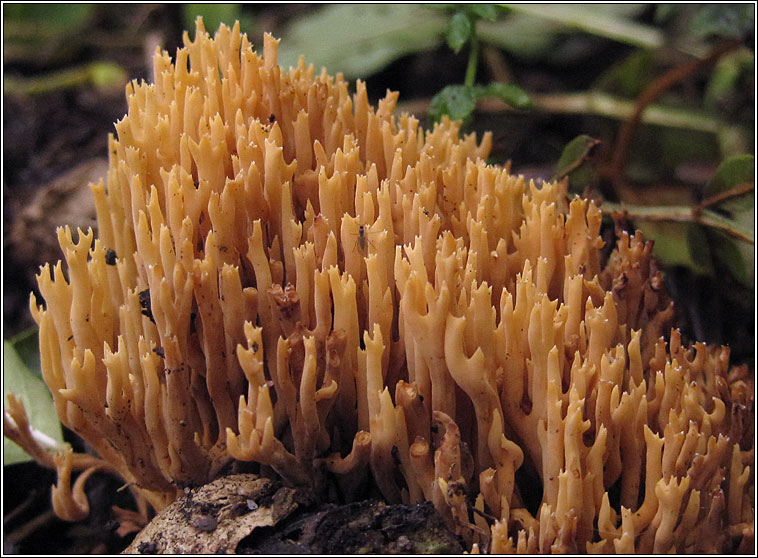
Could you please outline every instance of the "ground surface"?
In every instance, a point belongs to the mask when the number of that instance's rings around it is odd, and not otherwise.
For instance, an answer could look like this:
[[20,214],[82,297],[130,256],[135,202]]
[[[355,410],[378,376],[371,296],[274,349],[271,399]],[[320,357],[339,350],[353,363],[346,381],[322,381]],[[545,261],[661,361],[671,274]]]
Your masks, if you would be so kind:
[[461,540],[448,531],[431,503],[408,506],[399,505],[389,506],[375,499],[342,505],[318,505],[310,494],[283,486],[279,483],[250,474],[225,476],[198,489],[185,491],[184,495],[156,517],[131,543],[125,552],[141,554],[212,554],[227,553],[272,555],[319,554],[460,554],[465,549]]

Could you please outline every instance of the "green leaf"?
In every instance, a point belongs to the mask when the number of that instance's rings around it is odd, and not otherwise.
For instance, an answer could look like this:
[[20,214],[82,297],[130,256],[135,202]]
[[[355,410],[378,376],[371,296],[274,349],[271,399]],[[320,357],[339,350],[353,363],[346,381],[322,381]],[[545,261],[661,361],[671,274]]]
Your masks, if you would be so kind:
[[657,48],[663,46],[665,42],[665,36],[662,31],[654,27],[636,22],[632,19],[646,9],[645,4],[593,4],[590,8],[586,5],[568,3],[538,4],[518,3],[516,4],[504,4],[514,11],[557,23],[568,28],[573,28],[594,35],[644,48]]
[[667,3],[663,4],[658,4],[655,9],[654,16],[654,23],[661,25],[669,21],[681,11],[682,6],[678,4],[670,4]]
[[630,98],[635,98],[646,88],[656,75],[655,57],[652,51],[640,49],[633,52],[619,64],[615,64],[609,69],[604,72],[598,80],[597,86],[607,92]]
[[431,119],[436,122],[440,120],[443,115],[447,115],[454,120],[464,120],[472,114],[476,107],[477,97],[474,87],[463,85],[451,85],[444,88],[432,98],[428,110],[428,114]]
[[706,184],[704,192],[705,196],[712,196],[729,190],[741,184],[754,181],[755,169],[755,165],[754,156],[750,154],[745,154],[732,157],[724,161],[720,164],[713,177]]
[[577,169],[585,163],[596,146],[601,143],[599,140],[588,135],[580,135],[572,140],[565,146],[557,163],[554,175],[554,180],[560,179],[568,175]]
[[721,103],[727,104],[731,100],[739,97],[745,87],[752,87],[747,85],[752,83],[755,68],[754,61],[754,53],[746,49],[739,49],[725,55],[717,62],[712,71],[705,91],[704,102],[705,106],[712,110],[717,109]]
[[82,57],[77,54],[87,41],[88,31],[96,18],[99,5],[74,3],[66,4],[30,3],[18,4],[3,3],[4,62],[19,62],[36,67],[47,66],[54,61],[59,66],[66,66]]
[[458,53],[471,36],[473,29],[473,25],[469,17],[465,13],[458,12],[453,15],[450,20],[446,32],[446,37],[448,45],[455,53]]
[[[755,189],[722,200],[703,212],[710,217],[720,219],[730,230],[739,232],[743,237],[753,239],[752,243],[736,239],[720,231],[712,230],[708,231],[714,258],[738,281],[750,289],[755,285]],[[705,186],[704,195],[708,197],[722,194],[740,186],[748,184],[755,184],[755,156],[747,154],[731,157],[720,164],[713,176]]]
[[[753,243],[739,240],[718,231],[714,231],[710,234],[713,245],[714,257],[725,266],[737,281],[750,288],[754,286],[754,268],[755,264],[754,243],[755,215],[755,194],[754,189],[725,199],[711,206],[725,222],[731,230],[740,232],[744,237],[753,239]],[[742,185],[754,184],[755,168],[754,155],[747,154],[732,157],[723,161],[705,187],[705,196],[712,196],[727,192]]]
[[10,3],[4,6],[5,21],[15,21],[32,23],[44,26],[72,29],[84,26],[92,17],[97,6],[92,4],[74,3],[60,3],[56,4],[42,3]]
[[204,25],[207,31],[212,35],[219,27],[222,22],[231,27],[235,21],[240,19],[241,15],[241,4],[184,4],[182,7],[182,13],[185,29],[195,29],[195,21],[198,16],[202,16]]
[[466,4],[464,7],[467,12],[475,17],[491,21],[495,21],[501,11],[505,10],[496,4]]
[[654,255],[659,261],[668,266],[684,266],[701,275],[712,275],[713,271],[710,250],[703,227],[692,223],[652,222],[635,221],[635,227],[641,230],[645,238],[654,240]]
[[714,256],[729,272],[736,280],[745,286],[752,289],[754,286],[754,276],[755,262],[754,245],[737,240],[719,231],[709,230],[709,236]]
[[634,4],[593,4],[591,12],[583,5],[551,4],[517,4],[513,5],[501,5],[497,8],[507,15],[494,21],[481,21],[477,23],[476,33],[480,41],[491,44],[523,58],[549,60],[554,63],[557,56],[567,56],[556,46],[567,37],[575,43],[578,34],[570,32],[574,27],[592,34],[609,37],[623,42],[627,42],[647,48],[657,48],[663,46],[665,41],[664,34],[655,28],[641,25],[628,19],[637,16],[646,9],[646,5]]
[[122,89],[128,80],[128,74],[121,66],[115,63],[107,61],[100,61],[91,63],[89,68],[90,72],[90,78],[93,85],[98,89],[105,90],[116,88]]
[[[23,401],[31,426],[56,442],[63,443],[62,430],[51,396],[44,382],[29,370],[13,346],[8,340],[4,340],[3,386],[4,402],[9,393],[13,393]],[[32,459],[20,447],[8,439],[4,437],[4,465],[28,461]]]
[[739,4],[721,3],[701,4],[690,22],[690,30],[693,35],[700,37],[714,36],[725,38],[742,38],[754,28],[754,3]]
[[529,108],[533,106],[531,100],[526,92],[517,85],[500,82],[493,82],[485,87],[480,87],[476,89],[477,98],[490,97],[494,97],[499,99],[506,103],[510,106],[516,108]]
[[279,49],[279,62],[284,68],[296,65],[301,54],[317,69],[325,67],[333,73],[341,70],[346,79],[364,78],[380,70],[393,61],[405,55],[433,49],[441,43],[448,19],[445,13],[427,9],[423,5],[411,4],[336,4],[323,6],[318,11],[292,21],[283,34]]
[[39,344],[39,328],[35,326],[19,333],[8,340],[11,343],[26,367],[34,374],[41,379],[41,364]]
[[495,22],[482,21],[477,24],[477,36],[481,42],[488,43],[523,58],[534,59],[546,58],[557,41],[559,32],[563,30],[561,25],[531,15],[516,13],[511,13]]

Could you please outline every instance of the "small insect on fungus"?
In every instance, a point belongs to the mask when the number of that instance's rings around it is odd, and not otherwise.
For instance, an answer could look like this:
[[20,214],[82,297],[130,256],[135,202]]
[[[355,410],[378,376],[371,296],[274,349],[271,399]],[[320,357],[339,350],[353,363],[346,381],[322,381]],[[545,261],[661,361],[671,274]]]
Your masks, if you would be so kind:
[[357,243],[360,246],[361,252],[365,253],[367,248],[367,243],[366,230],[365,225],[361,224],[358,228]]
[[359,251],[364,256],[368,256],[368,247],[375,248],[375,246],[370,239],[370,235],[373,234],[368,225],[360,224],[357,229],[356,236],[355,250]]

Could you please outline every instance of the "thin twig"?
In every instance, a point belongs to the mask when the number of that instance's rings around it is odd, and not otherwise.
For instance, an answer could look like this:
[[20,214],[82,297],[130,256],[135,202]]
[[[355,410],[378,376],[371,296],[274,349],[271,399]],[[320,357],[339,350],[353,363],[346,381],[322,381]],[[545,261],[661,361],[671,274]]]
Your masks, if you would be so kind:
[[636,101],[633,113],[624,123],[619,131],[612,161],[606,172],[611,181],[615,185],[622,179],[632,140],[646,108],[663,94],[676,84],[695,74],[705,67],[713,63],[726,53],[740,46],[742,42],[734,38],[720,43],[703,59],[695,59],[672,68],[654,80],[643,92]]
[[12,543],[17,544],[22,541],[47,523],[56,519],[53,510],[49,509],[42,513],[34,517],[34,518],[6,534],[6,538]]
[[628,205],[621,203],[604,202],[601,207],[606,211],[612,213],[620,213],[629,218],[647,221],[695,223],[718,230],[740,240],[753,244],[755,239],[751,230],[745,229],[728,219],[711,210],[705,209],[698,205],[692,206],[654,206]]
[[21,503],[12,510],[4,514],[3,521],[4,526],[9,524],[25,511],[29,509],[39,495],[38,490],[32,490]]
[[702,209],[715,205],[733,197],[737,197],[750,192],[754,190],[754,182],[746,182],[737,185],[727,190],[706,198],[697,205]]
[[[634,110],[634,102],[598,91],[567,93],[544,93],[528,92],[535,112],[543,112],[551,114],[584,114],[597,115],[620,120],[628,118]],[[741,127],[719,119],[708,114],[683,108],[657,105],[650,105],[642,116],[642,123],[673,128],[678,128],[714,134],[724,131],[744,135]],[[482,99],[476,104],[479,112],[496,113],[511,113],[518,112],[502,100],[492,97]],[[418,115],[425,114],[428,110],[430,98],[420,98],[398,103],[398,111]]]
[[481,48],[482,59],[493,81],[505,83],[514,83],[513,75],[503,54],[499,49],[487,44],[483,44]]

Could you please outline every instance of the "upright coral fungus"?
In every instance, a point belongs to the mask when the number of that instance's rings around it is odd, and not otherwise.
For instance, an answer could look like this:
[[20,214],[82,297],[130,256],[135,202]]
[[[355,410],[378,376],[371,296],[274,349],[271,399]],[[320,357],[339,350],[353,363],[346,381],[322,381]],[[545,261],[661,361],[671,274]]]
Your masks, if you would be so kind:
[[[388,502],[431,502],[468,542],[491,552],[725,552],[753,542],[753,381],[745,367],[730,367],[728,348],[683,345],[677,331],[668,331],[673,311],[647,244],[637,235],[620,234],[609,258],[602,257],[601,210],[588,200],[567,197],[565,182],[534,184],[486,162],[492,138],[460,137],[460,123],[444,120],[426,132],[410,114],[393,115],[397,95],[389,92],[374,109],[360,80],[351,96],[348,83],[301,63],[287,71],[277,65],[277,40],[265,35],[261,58],[235,24],[209,37],[199,19],[194,41],[186,35],[173,63],[167,52],[154,55],[154,84],[132,82],[127,88],[128,114],[116,124],[106,181],[92,186],[98,213],[98,233],[57,231],[67,266],[43,267],[38,282],[46,305],[30,305],[39,325],[43,372],[62,422],[88,442],[102,459],[93,464],[115,471],[157,510],[165,507],[183,487],[211,482],[234,461],[255,462],[290,483],[324,493],[335,482],[349,499],[360,497],[361,480],[373,483]],[[60,506],[72,519],[86,513],[86,500],[67,484],[76,455],[58,457]]]

